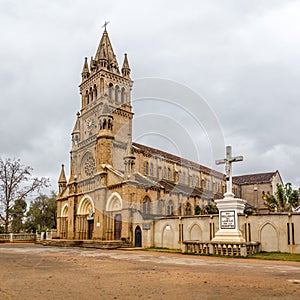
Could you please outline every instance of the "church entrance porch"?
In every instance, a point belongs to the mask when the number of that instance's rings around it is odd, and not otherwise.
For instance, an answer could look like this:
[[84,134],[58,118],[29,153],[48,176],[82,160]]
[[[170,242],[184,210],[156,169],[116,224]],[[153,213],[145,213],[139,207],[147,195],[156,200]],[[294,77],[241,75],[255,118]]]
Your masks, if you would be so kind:
[[76,221],[76,225],[77,231],[76,238],[80,240],[92,239],[93,238],[94,226],[94,207],[93,202],[90,197],[85,197],[80,201],[77,212]]
[[122,213],[121,215],[122,209],[122,199],[118,193],[114,192],[110,196],[107,201],[106,206],[107,221],[106,224],[107,224],[106,231],[106,239],[109,240],[121,240],[122,236]]

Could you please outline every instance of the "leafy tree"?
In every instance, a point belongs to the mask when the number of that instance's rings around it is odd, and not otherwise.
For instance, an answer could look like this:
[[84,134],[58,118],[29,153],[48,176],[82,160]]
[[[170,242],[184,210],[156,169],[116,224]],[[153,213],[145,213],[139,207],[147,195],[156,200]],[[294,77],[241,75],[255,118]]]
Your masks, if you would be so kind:
[[201,211],[201,209],[199,205],[196,205],[195,210],[195,215],[200,215]]
[[270,194],[269,192],[266,194],[262,193],[262,197],[266,206],[268,207],[270,211],[282,212],[286,212],[291,211],[299,206],[300,202],[299,195],[299,191],[297,190],[293,190],[292,187],[291,183],[288,183],[284,186],[277,184],[277,189],[275,193],[275,196]]
[[51,229],[56,228],[56,222],[57,200],[57,195],[53,190],[50,197],[46,196],[48,195],[41,194],[31,203],[29,209],[27,213],[27,219],[26,226],[27,230],[31,230],[33,231]]
[[25,200],[21,199],[17,199],[14,204],[14,205],[11,210],[10,214],[11,214],[12,221],[11,222],[11,230],[18,233],[22,230],[24,229],[24,225],[23,220],[25,216],[25,213],[27,208],[27,204]]
[[213,198],[209,203],[209,204],[204,207],[204,214],[218,214],[219,212],[217,207],[214,201],[213,202]]
[[41,178],[33,177],[32,174],[33,169],[31,167],[22,165],[19,159],[8,159],[2,160],[0,157],[0,220],[4,221],[5,228],[5,232],[8,232],[8,230],[12,215],[12,209],[17,199],[21,199],[26,200],[26,197],[33,193],[33,192],[38,191],[42,188],[48,186],[49,180],[43,177]]

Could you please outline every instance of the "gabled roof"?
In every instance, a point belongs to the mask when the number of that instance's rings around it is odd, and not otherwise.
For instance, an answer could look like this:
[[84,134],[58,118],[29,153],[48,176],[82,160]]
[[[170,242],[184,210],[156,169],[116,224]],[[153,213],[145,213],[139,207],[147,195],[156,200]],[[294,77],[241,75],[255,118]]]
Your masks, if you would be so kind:
[[189,167],[197,169],[208,174],[213,175],[222,179],[223,179],[225,175],[219,172],[199,164],[189,160],[180,157],[163,151],[158,149],[153,148],[151,147],[136,143],[133,143],[134,148],[142,153],[163,158],[179,165],[182,165],[188,168]]
[[252,174],[237,176],[233,176],[233,183],[236,184],[241,185],[254,184],[258,184],[271,183],[272,180],[278,171],[273,171],[275,172],[270,172],[262,173]]

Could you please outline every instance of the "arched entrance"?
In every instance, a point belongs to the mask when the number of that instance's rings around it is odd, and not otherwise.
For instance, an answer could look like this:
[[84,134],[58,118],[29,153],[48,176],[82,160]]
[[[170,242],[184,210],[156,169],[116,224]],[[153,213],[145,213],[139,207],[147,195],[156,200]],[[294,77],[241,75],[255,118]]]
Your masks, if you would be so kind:
[[62,209],[61,212],[60,229],[60,238],[65,239],[69,238],[68,237],[68,204],[65,204]]
[[141,226],[137,226],[135,230],[135,247],[142,247],[142,231],[140,227]]
[[109,240],[120,240],[122,237],[122,213],[121,215],[122,209],[122,199],[120,195],[115,192],[110,195],[110,196],[107,201],[106,206],[107,217],[106,224],[107,224],[106,231],[106,239]]
[[85,196],[80,202],[78,207],[77,214],[77,234],[76,234],[78,239],[92,239],[93,237],[94,225],[94,205],[92,200],[89,196]]

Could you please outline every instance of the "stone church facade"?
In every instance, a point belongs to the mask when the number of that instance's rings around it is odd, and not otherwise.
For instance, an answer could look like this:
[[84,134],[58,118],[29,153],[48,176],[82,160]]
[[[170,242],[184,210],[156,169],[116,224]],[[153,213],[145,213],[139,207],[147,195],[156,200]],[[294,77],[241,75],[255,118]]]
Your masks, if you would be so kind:
[[[63,165],[59,179],[59,194],[57,204],[57,229],[59,238],[82,240],[90,239],[99,240],[121,240],[136,246],[167,246],[178,248],[183,239],[189,239],[202,236],[211,239],[218,227],[217,218],[210,216],[195,216],[195,212],[202,214],[206,206],[214,200],[222,198],[226,184],[224,174],[174,155],[143,145],[132,142],[132,121],[134,116],[131,103],[131,94],[133,83],[126,53],[120,69],[107,32],[105,28],[95,56],[89,61],[85,58],[80,86],[81,108],[77,115],[72,135],[72,147],[70,153],[70,176],[67,181]],[[183,220],[189,221],[194,229],[188,233],[184,233]],[[241,185],[235,183],[234,188],[238,196],[242,190]],[[163,242],[164,232],[172,235]],[[161,232],[156,233],[156,228],[162,227]],[[247,191],[247,196],[252,199],[253,195]],[[204,228],[208,228],[203,236]]]

